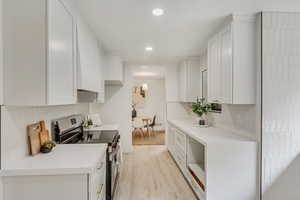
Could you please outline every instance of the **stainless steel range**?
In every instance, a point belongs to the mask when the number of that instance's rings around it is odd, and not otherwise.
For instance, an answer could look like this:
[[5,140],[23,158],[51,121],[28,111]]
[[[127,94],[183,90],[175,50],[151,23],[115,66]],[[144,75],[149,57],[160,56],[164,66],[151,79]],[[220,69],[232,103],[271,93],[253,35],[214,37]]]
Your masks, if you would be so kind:
[[83,125],[84,115],[75,115],[71,116],[52,121],[52,137],[57,143],[62,144],[70,144],[81,143],[85,144],[100,143],[106,143],[108,144],[106,160],[106,200],[113,200],[115,191],[117,187],[120,170],[121,151],[120,150],[120,136],[118,131],[84,131]]

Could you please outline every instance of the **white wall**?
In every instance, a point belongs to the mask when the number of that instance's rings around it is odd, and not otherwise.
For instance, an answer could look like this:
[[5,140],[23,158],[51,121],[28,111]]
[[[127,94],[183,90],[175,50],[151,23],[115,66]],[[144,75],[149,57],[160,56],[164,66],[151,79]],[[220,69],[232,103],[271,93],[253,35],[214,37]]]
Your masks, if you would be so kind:
[[51,120],[70,115],[75,114],[88,113],[88,104],[78,104],[76,105],[56,106],[34,107],[23,107],[3,106],[1,114],[1,165],[3,169],[7,168],[12,161],[18,159],[22,159],[27,157],[29,153],[28,147],[27,130],[27,125],[37,122],[41,120],[45,120],[47,129],[50,131],[52,126],[50,126]]
[[131,113],[132,95],[133,79],[131,69],[130,67],[126,66],[124,70],[125,70],[124,82],[123,86],[105,86],[105,104],[90,104],[90,113],[100,113],[103,123],[112,123],[119,124],[120,128],[121,140],[124,152],[131,152],[132,150],[131,122]]
[[165,84],[165,80],[163,79],[134,79],[134,86],[140,86],[143,84],[147,84],[148,86],[148,90],[146,93],[145,103],[141,106],[137,106],[136,111],[137,109],[138,116],[147,116],[152,117],[156,114],[156,123],[158,123],[162,125],[154,128],[156,128],[156,130],[164,130],[165,128],[166,112],[166,103]]
[[262,129],[261,138],[262,136],[262,191],[263,200],[293,200],[300,199],[300,192],[299,188],[300,182],[300,120],[300,50],[300,13],[273,13],[267,12],[263,14],[262,55]]

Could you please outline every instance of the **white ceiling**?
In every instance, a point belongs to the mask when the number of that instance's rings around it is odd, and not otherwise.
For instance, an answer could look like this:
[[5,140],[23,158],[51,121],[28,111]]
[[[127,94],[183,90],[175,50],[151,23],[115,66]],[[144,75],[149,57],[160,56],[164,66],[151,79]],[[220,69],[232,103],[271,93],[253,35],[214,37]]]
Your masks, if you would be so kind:
[[[134,63],[147,64],[173,61],[182,57],[200,55],[203,50],[206,47],[208,38],[214,33],[227,16],[233,13],[248,13],[257,12],[263,10],[286,11],[300,11],[300,0],[76,0],[83,16],[87,21],[95,32],[98,38],[102,43],[106,51],[121,55],[126,61]],[[165,15],[158,17],[153,16],[151,12],[153,8],[162,7],[165,11]],[[146,53],[144,49],[146,45],[152,45],[155,51]]]
[[152,66],[146,65],[137,65],[131,67],[132,74],[135,80],[136,79],[161,79],[165,78],[165,73],[166,69],[164,66],[150,65]]

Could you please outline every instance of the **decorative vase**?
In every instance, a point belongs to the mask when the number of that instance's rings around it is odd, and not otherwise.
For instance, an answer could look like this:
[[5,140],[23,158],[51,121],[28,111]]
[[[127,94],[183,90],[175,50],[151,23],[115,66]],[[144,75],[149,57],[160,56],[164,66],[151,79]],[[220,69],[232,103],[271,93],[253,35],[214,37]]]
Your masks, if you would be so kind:
[[206,116],[201,115],[203,116],[201,116],[197,118],[197,122],[199,126],[206,126],[207,125],[207,121],[205,117]]

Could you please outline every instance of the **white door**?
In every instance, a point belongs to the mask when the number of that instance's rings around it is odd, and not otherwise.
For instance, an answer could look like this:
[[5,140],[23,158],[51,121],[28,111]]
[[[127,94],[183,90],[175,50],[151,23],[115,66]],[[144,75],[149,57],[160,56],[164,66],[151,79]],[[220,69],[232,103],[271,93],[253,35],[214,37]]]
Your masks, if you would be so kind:
[[220,37],[221,43],[221,94],[221,102],[224,103],[231,104],[232,102],[232,57],[233,59],[232,50],[232,32],[231,25],[228,25],[221,33]]
[[76,87],[75,76],[76,72],[75,57],[75,28],[72,15],[68,12],[62,3],[58,0],[49,0],[48,3],[48,59],[47,76],[48,78],[47,83],[48,92],[47,94],[48,104],[71,104],[76,102]]

